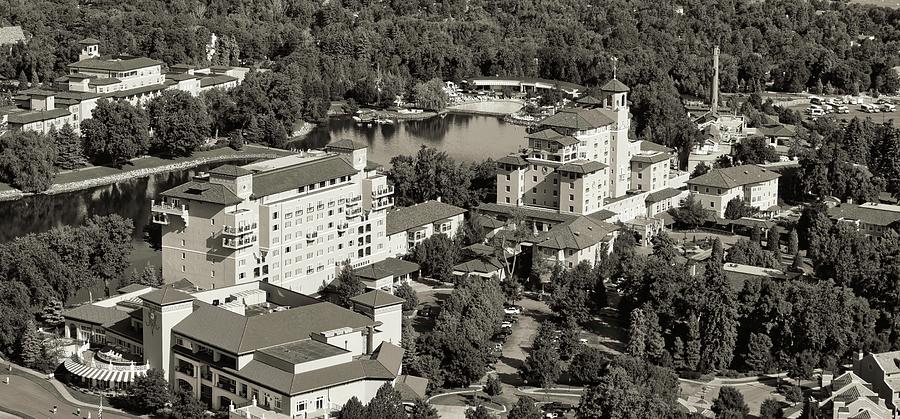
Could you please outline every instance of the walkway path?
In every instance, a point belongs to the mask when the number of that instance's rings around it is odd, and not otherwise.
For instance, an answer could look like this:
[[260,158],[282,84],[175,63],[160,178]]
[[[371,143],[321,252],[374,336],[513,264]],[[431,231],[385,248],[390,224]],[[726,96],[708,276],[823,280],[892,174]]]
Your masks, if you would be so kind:
[[[64,384],[55,379],[47,380],[47,375],[30,369],[18,366],[0,358],[0,363],[12,365],[14,370],[27,374],[28,378],[18,375],[10,375],[5,367],[0,372],[0,381],[9,376],[9,384],[0,383],[0,405],[7,409],[23,413],[37,418],[52,417],[50,410],[54,405],[59,407],[58,415],[63,414],[67,417],[74,414],[76,410],[80,408],[85,418],[90,411],[95,418],[98,408],[98,404],[91,404],[82,402],[74,398]],[[123,419],[136,417],[111,407],[103,406],[103,417],[108,418]],[[47,383],[56,391],[52,391],[38,383]]]

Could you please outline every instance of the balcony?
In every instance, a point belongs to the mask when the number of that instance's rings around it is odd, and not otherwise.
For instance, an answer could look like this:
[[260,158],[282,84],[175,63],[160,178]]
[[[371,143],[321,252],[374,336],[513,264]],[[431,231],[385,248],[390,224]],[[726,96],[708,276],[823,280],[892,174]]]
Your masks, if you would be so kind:
[[394,206],[394,198],[389,196],[390,197],[381,198],[372,202],[372,210],[380,210],[388,208]]
[[169,222],[167,215],[173,215],[182,217],[186,226],[188,223],[188,205],[179,205],[165,201],[158,202],[154,200],[151,200],[151,212],[155,215],[160,214],[165,216],[158,218],[154,216],[154,222],[160,224],[168,224]]
[[229,381],[221,380],[220,381],[216,383],[216,387],[220,388],[234,394],[235,392],[236,394],[236,385],[233,381]]
[[201,369],[200,376],[203,380],[212,381],[212,372],[209,370],[205,370],[205,371]]
[[250,236],[243,236],[236,238],[223,238],[222,246],[226,248],[233,249],[240,249],[252,246],[253,244],[257,242],[257,236],[254,235]]
[[194,377],[194,368],[191,364],[187,363],[182,363],[176,367],[176,370],[181,373],[191,377]]
[[254,232],[257,228],[257,223],[249,223],[236,226],[225,226],[222,231],[223,235],[237,236]]
[[362,208],[357,206],[358,207],[349,208],[345,210],[345,215],[348,219],[357,217],[362,215]]
[[377,188],[372,191],[372,200],[395,194],[394,193],[394,187],[390,185],[385,186]]
[[349,227],[349,223],[345,221],[345,222],[338,223],[337,228],[338,233],[343,233],[347,231]]
[[361,201],[362,200],[362,196],[355,196],[351,198],[349,198],[346,200],[346,204],[347,206],[351,206],[355,205]]
[[169,214],[161,213],[153,213],[152,216],[151,221],[156,224],[167,225],[169,224],[168,215]]
[[318,239],[318,232],[311,232],[306,234],[306,238],[308,242],[312,242]]

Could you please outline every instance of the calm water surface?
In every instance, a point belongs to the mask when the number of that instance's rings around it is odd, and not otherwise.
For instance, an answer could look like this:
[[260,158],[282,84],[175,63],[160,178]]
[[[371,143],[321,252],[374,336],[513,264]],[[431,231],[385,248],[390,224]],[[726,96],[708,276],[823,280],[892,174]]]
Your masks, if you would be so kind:
[[[197,172],[208,170],[210,166],[202,166],[189,170],[159,174],[82,191],[50,196],[39,195],[8,202],[0,202],[0,242],[5,242],[25,234],[46,231],[54,227],[80,224],[89,216],[116,214],[133,220],[135,227],[133,235],[134,250],[131,257],[132,269],[141,269],[148,263],[160,266],[160,252],[150,247],[150,237],[157,233],[150,222],[150,200],[156,198],[158,193],[187,181]],[[387,165],[393,156],[404,154],[415,154],[423,144],[443,150],[456,159],[474,161],[504,156],[522,144],[525,133],[524,127],[505,123],[501,118],[482,116],[450,115],[443,119],[437,117],[422,121],[399,122],[393,125],[376,125],[369,127],[357,124],[350,118],[332,119],[321,125],[295,146],[301,148],[319,148],[334,140],[348,138],[367,144],[369,148],[369,159]],[[102,287],[93,291],[95,296],[103,292]],[[86,290],[77,299],[87,299]]]

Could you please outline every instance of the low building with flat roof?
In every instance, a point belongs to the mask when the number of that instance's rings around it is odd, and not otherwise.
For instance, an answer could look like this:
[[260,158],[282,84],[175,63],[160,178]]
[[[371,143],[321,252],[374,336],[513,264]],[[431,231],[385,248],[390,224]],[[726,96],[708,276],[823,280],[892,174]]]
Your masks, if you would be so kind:
[[900,206],[880,203],[864,203],[859,205],[846,203],[828,209],[828,215],[833,220],[850,224],[863,234],[874,236],[881,236],[890,231],[900,231]]

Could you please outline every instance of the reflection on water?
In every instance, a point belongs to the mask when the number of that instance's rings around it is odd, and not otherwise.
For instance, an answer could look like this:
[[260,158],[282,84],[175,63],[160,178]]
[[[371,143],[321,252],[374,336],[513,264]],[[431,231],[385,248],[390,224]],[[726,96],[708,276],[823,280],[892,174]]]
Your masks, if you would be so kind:
[[369,147],[369,159],[382,164],[388,164],[392,156],[415,154],[423,144],[443,150],[455,158],[468,161],[479,161],[488,157],[499,158],[517,149],[524,142],[525,128],[507,123],[498,117],[459,115],[451,114],[443,118],[435,117],[420,121],[403,121],[390,125],[370,125],[358,124],[350,118],[333,118],[315,128],[306,138],[293,144],[295,148],[305,149],[320,148],[335,140],[347,138],[366,143]]
[[[135,226],[133,236],[134,250],[131,257],[132,269],[140,269],[148,263],[160,266],[160,252],[151,248],[144,235],[155,232],[150,223],[150,199],[155,199],[158,193],[189,180],[196,172],[208,170],[211,166],[201,166],[190,170],[158,174],[82,191],[50,196],[39,195],[8,202],[0,202],[0,218],[4,222],[0,232],[0,242],[5,242],[29,233],[43,232],[57,226],[79,225],[89,216],[115,214],[132,219]],[[509,124],[496,117],[480,116],[449,115],[444,118],[435,117],[427,120],[401,122],[390,125],[359,126],[350,118],[332,119],[318,127],[295,147],[300,148],[320,148],[336,139],[348,138],[369,144],[369,159],[382,164],[388,164],[392,156],[415,154],[422,144],[438,148],[455,158],[468,161],[479,161],[488,157],[499,158],[518,148],[525,134],[524,127]],[[86,289],[76,299],[87,300]],[[101,288],[92,290],[95,296],[101,295]]]

